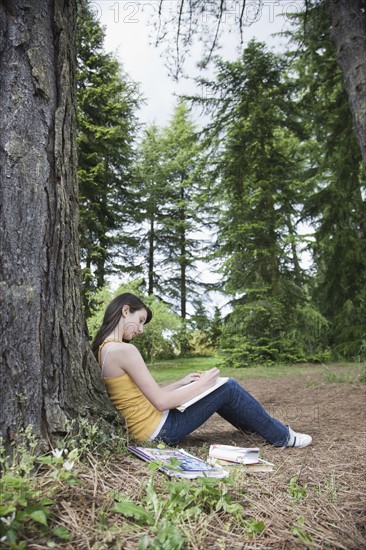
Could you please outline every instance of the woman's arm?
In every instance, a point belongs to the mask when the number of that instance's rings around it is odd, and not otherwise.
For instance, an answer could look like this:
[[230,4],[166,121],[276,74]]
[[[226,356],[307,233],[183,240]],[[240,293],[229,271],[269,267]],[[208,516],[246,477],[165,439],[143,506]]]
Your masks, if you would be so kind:
[[215,368],[205,372],[197,379],[197,383],[192,385],[188,384],[177,393],[174,389],[168,390],[161,388],[154,379],[148,369],[140,353],[134,345],[125,343],[123,353],[120,350],[117,355],[117,350],[110,350],[113,355],[110,360],[115,360],[119,367],[130,376],[141,391],[152,404],[160,411],[171,409],[198,395],[215,384],[219,374],[219,370]]
[[200,377],[200,373],[196,372],[195,372],[188,375],[180,380],[173,382],[161,388],[165,391],[169,391],[174,390],[198,380]]

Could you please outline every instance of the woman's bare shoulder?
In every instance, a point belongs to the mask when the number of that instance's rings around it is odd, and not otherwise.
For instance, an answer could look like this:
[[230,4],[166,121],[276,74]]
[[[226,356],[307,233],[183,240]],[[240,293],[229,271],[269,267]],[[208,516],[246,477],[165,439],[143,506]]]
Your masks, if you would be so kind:
[[104,377],[116,377],[125,374],[124,366],[130,362],[131,360],[130,348],[128,347],[131,345],[123,342],[106,342],[106,346],[102,351],[102,368]]
[[[131,343],[124,342],[123,344],[123,350],[126,355],[141,355],[139,351],[135,345]],[[122,348],[122,347],[120,348],[121,350]]]
[[110,355],[111,360],[120,366],[120,368],[124,369],[124,367],[135,363],[138,360],[142,360],[141,354],[134,344],[128,343],[123,342],[118,346],[111,350]]

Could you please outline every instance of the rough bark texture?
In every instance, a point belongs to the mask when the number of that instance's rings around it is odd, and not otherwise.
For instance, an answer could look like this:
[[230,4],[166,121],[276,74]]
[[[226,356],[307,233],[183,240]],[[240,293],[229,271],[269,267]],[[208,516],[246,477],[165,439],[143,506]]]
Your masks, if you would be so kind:
[[332,24],[331,35],[336,47],[336,54],[338,63],[342,71],[345,88],[348,95],[350,107],[354,120],[355,131],[361,150],[366,170],[366,12],[366,0],[327,0]]
[[44,442],[54,433],[65,432],[66,419],[100,412],[115,413],[107,397],[96,362],[90,351],[81,308],[75,134],[75,44],[76,0],[0,0],[0,68],[1,74],[0,97],[1,104],[0,127],[0,293],[1,306],[0,364],[0,422],[1,434],[8,443],[16,438],[19,428],[32,424],[34,433]]

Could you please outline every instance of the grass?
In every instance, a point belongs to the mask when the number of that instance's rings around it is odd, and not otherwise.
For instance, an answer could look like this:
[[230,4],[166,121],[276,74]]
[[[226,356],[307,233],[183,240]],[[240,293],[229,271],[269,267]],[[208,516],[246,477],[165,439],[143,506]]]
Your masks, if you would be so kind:
[[148,365],[153,376],[159,383],[170,382],[179,379],[192,372],[208,370],[219,366],[221,359],[217,357],[193,357],[191,358],[180,358],[169,360],[156,361],[153,365]]
[[340,370],[339,368],[329,367],[331,366],[325,366],[323,373],[323,377],[327,382],[332,383],[350,384],[357,383],[361,380],[363,375],[363,371],[361,365],[357,367],[351,364],[344,367]]
[[[282,376],[303,376],[309,373],[309,364],[303,364],[293,365],[275,364],[272,366],[263,366],[259,365],[248,368],[223,368],[221,365],[221,357],[207,357],[179,358],[176,359],[156,361],[153,365],[149,365],[151,372],[156,380],[160,383],[167,383],[182,378],[190,372],[208,370],[215,367],[220,368],[220,375],[242,380],[254,378],[274,378]],[[356,383],[361,380],[364,368],[362,364],[354,363],[333,363],[329,365],[321,364],[311,365],[312,373],[322,374],[326,382],[343,383]]]

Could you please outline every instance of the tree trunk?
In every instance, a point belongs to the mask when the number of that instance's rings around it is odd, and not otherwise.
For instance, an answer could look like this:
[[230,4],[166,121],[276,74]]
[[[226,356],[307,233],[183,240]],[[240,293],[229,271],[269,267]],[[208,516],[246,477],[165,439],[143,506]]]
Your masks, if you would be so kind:
[[296,239],[297,235],[293,226],[293,225],[290,213],[287,217],[286,223],[289,233],[290,244],[294,269],[294,279],[297,286],[301,287],[303,282],[302,273],[296,245]]
[[187,314],[186,310],[187,296],[187,284],[186,280],[187,262],[186,253],[187,255],[186,246],[186,213],[185,200],[184,180],[184,176],[182,176],[182,180],[180,194],[180,199],[182,205],[179,210],[179,217],[180,227],[179,231],[180,253],[180,299],[181,319],[186,320]]
[[1,104],[0,127],[0,247],[1,348],[0,393],[1,404],[0,429],[6,443],[16,440],[19,429],[32,424],[34,433],[44,444],[52,434],[65,432],[67,419],[103,413],[116,414],[108,398],[95,360],[90,351],[81,306],[75,135],[75,36],[76,0],[0,0],[0,25],[3,31],[0,37]]
[[154,218],[154,214],[151,214],[150,221],[149,241],[148,256],[148,295],[152,295],[154,292],[154,273],[155,265],[154,267],[155,251],[155,233]]
[[327,0],[331,19],[331,35],[336,47],[336,56],[343,75],[344,85],[347,92],[351,111],[353,116],[355,133],[360,146],[366,171],[366,15],[365,11],[366,5],[365,0]]

